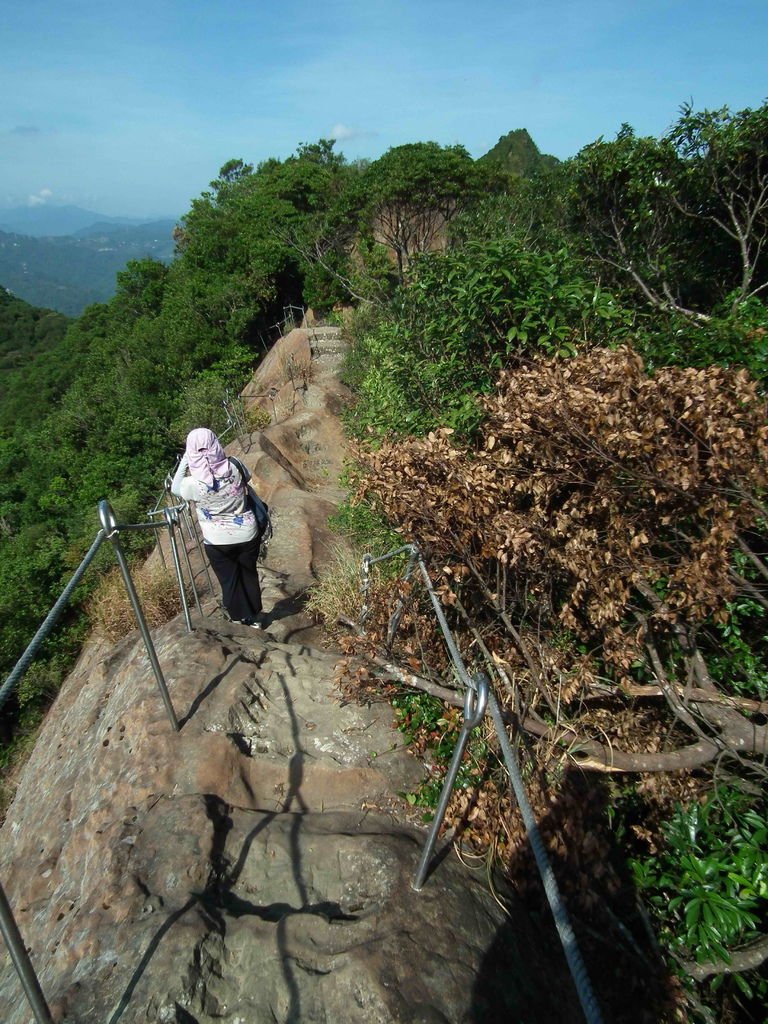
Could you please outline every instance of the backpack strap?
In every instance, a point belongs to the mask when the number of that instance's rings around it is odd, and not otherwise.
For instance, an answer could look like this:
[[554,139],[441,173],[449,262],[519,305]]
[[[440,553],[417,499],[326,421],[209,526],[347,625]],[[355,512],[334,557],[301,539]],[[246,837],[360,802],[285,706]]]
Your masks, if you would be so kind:
[[248,505],[253,512],[259,531],[260,537],[264,543],[271,537],[273,532],[269,507],[258,495],[254,489],[249,483],[251,475],[239,459],[230,455],[229,461],[233,463],[240,473],[248,495]]
[[239,471],[245,485],[247,485],[251,477],[250,473],[239,459],[233,456],[228,456],[229,460]]

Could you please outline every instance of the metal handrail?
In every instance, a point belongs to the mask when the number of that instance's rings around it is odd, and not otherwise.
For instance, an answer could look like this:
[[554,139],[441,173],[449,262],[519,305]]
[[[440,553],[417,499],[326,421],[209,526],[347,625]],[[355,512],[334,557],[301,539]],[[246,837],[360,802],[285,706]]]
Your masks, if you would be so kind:
[[[50,635],[74,592],[105,540],[111,543],[165,708],[174,731],[178,732],[180,727],[167,686],[119,538],[121,532],[159,531],[167,527],[171,552],[187,630],[191,632],[192,628],[176,538],[176,528],[185,525],[190,535],[197,543],[208,580],[209,588],[213,590],[207,564],[187,501],[174,505],[170,497],[170,473],[166,478],[164,489],[154,508],[147,513],[150,521],[131,524],[119,524],[110,503],[103,499],[97,507],[101,527],[85,556],[0,689],[0,709],[28,669],[45,639]],[[0,883],[0,930],[37,1024],[53,1024],[52,1017],[27,950],[3,888]],[[186,544],[182,543],[182,549],[198,612],[203,615]],[[151,522],[152,517],[161,517],[163,522]],[[165,566],[162,546],[158,546]],[[169,503],[163,508],[159,507],[164,500]]]
[[[162,671],[159,664],[153,642],[132,580],[127,562],[119,542],[119,532],[127,527],[118,525],[112,508],[106,500],[101,500],[98,507],[99,518],[105,537],[111,541],[131,605],[140,630],[160,693],[174,731],[179,731],[179,726]],[[140,524],[155,529],[161,528],[159,524]]]
[[105,537],[103,528],[97,534],[89,550],[39,628],[0,689],[0,709],[2,707],[15,686],[21,679],[29,667],[42,643],[51,632],[67,604],[73,592],[98,551]]
[[[542,840],[496,698],[484,673],[471,677],[466,668],[434,588],[418,544],[407,544],[377,557],[367,554],[363,557],[362,574],[363,607],[360,619],[361,626],[367,614],[366,598],[370,582],[370,568],[373,564],[409,551],[409,559],[403,578],[407,581],[418,566],[455,671],[465,688],[464,721],[441,793],[436,812],[412,887],[418,892],[422,888],[466,744],[472,729],[483,720],[486,704],[498,738],[514,795],[518,802],[534,857],[553,916],[560,940],[587,1024],[602,1024],[602,1018],[585,965]],[[392,643],[404,606],[400,599],[389,622],[388,645]]]
[[0,884],[0,929],[28,1001],[38,1024],[53,1024],[52,1017],[25,945],[4,890]]
[[269,351],[264,335],[269,339],[271,333],[277,330],[280,338],[284,336],[283,331],[289,321],[294,325],[292,329],[296,327],[296,320],[293,316],[293,311],[295,310],[301,313],[299,324],[303,321],[306,315],[306,309],[302,306],[287,305],[283,307],[283,320],[270,326],[259,332],[259,338],[265,351]]
[[[164,705],[173,729],[178,732],[180,728],[150,633],[131,577],[129,568],[119,541],[120,532],[168,528],[177,571],[177,577],[188,630],[192,630],[176,546],[174,530],[178,522],[179,508],[164,509],[164,523],[119,524],[109,503],[103,499],[98,506],[100,526],[93,543],[0,689],[0,709],[27,671],[42,643],[50,635],[79,583],[105,540],[111,541],[126,589]],[[0,883],[0,931],[6,944],[26,997],[38,1024],[53,1024],[52,1017],[22,937],[3,888]]]
[[[184,524],[191,540],[195,542],[206,575],[208,586],[208,591],[214,591],[207,560],[204,554],[198,531],[195,526],[195,520],[192,514],[189,502],[184,499],[180,499],[178,504],[174,504],[171,490],[171,483],[182,456],[178,456],[173,468],[165,477],[164,489],[153,509],[149,510],[148,515],[152,516],[165,515],[168,508],[177,513],[178,517]],[[186,547],[184,545],[184,554],[198,610],[202,616],[202,612]],[[161,560],[165,563],[162,546],[158,544]],[[166,507],[161,507],[163,500],[167,502]],[[173,552],[173,543],[171,547]]]
[[465,693],[462,727],[457,741],[424,849],[413,882],[414,891],[421,891],[423,886],[452,791],[471,732],[476,726],[480,725],[485,715],[489,694],[489,682],[485,673],[478,673],[474,680],[474,687],[468,686]]

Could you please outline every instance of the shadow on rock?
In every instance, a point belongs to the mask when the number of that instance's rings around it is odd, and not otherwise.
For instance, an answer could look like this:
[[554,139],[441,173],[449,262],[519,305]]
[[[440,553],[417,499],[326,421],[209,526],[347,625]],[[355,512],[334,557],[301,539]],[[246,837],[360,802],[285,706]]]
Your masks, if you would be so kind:
[[[583,1024],[584,1018],[579,1006],[576,993],[564,967],[562,973],[556,976],[552,974],[551,955],[545,961],[537,961],[536,943],[521,942],[521,935],[513,917],[500,926],[494,941],[482,960],[473,991],[469,1018],[470,1024],[490,1024],[503,1021],[519,1021],[528,1024]],[[522,963],[526,966],[524,971],[519,970]],[[530,920],[525,926],[530,929]]]
[[[152,938],[107,1024],[117,1024],[127,1008],[138,985],[164,938],[175,924],[195,905],[210,928],[224,937],[227,932],[227,919],[252,916],[277,925],[276,932],[278,952],[289,997],[287,1022],[301,1022],[300,992],[295,978],[285,933],[286,921],[294,914],[316,914],[328,921],[356,920],[355,916],[346,914],[337,903],[326,900],[311,906],[302,864],[300,837],[303,815],[308,809],[301,793],[305,753],[300,745],[299,726],[287,680],[280,674],[280,682],[289,714],[295,749],[288,763],[288,787],[282,809],[267,814],[246,836],[236,860],[232,862],[225,850],[233,825],[229,806],[215,794],[204,795],[206,814],[213,827],[211,847],[209,852],[210,872],[204,890],[192,893],[188,901],[168,917]],[[299,906],[282,902],[261,906],[239,896],[234,890],[241,876],[255,839],[280,815],[291,814],[290,843],[293,878],[299,894]],[[213,680],[200,697],[213,690],[236,662]],[[190,710],[185,721],[195,712],[197,701]]]

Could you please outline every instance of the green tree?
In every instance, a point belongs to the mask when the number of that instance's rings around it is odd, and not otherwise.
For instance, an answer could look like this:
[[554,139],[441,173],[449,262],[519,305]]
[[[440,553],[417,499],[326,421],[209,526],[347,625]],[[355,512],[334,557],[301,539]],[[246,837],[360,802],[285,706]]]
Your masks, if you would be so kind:
[[570,228],[587,256],[615,281],[628,281],[653,308],[702,323],[709,319],[712,309],[728,297],[733,314],[742,301],[764,294],[768,283],[768,103],[757,109],[732,114],[726,109],[697,113],[687,104],[678,119],[663,139],[640,138],[625,124],[613,142],[599,140],[581,151],[571,164]]
[[435,248],[439,241],[444,240],[448,223],[480,190],[485,173],[478,169],[464,147],[459,145],[442,147],[434,142],[401,145],[391,149],[367,168],[362,181],[366,196],[364,215],[374,240],[389,247],[395,256],[398,280],[402,283],[412,257]]
[[728,250],[726,287],[731,291],[734,311],[740,302],[765,292],[768,285],[768,102],[759,108],[732,113],[725,107],[715,111],[695,112],[689,103],[684,105],[679,118],[666,136],[681,161],[679,176],[669,181],[671,201],[686,217],[711,229],[716,240]]
[[685,218],[671,200],[669,182],[680,177],[679,159],[672,146],[652,138],[638,138],[630,126],[625,124],[613,142],[598,140],[581,151],[573,162],[568,203],[570,210],[570,230],[588,244],[582,246],[591,261],[617,285],[630,282],[650,305],[659,310],[701,316],[685,306],[691,278],[699,269],[696,254],[685,250]]

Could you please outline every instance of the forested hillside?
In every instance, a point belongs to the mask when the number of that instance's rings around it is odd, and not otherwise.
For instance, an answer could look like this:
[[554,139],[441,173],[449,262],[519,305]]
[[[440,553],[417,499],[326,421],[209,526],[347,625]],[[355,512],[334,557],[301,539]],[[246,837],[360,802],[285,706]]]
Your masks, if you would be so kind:
[[[9,670],[96,532],[96,501],[107,496],[123,518],[142,518],[189,426],[204,420],[217,429],[223,391],[243,382],[263,351],[264,332],[291,302],[326,312],[350,306],[354,346],[346,377],[358,396],[348,426],[359,439],[358,502],[345,517],[366,546],[393,527],[425,548],[468,664],[489,671],[524,739],[529,781],[576,916],[638,956],[637,980],[617,979],[625,1020],[642,1021],[643,985],[666,1020],[760,1020],[767,993],[759,969],[768,954],[765,769],[768,698],[768,573],[766,380],[768,376],[768,107],[736,113],[683,111],[663,139],[641,138],[625,125],[613,141],[598,140],[570,160],[525,179],[493,161],[473,161],[462,147],[422,143],[393,148],[375,162],[350,164],[324,139],[257,167],[231,159],[181,221],[174,262],[136,261],[118,275],[114,299],[88,308],[53,349],[16,371],[0,410],[0,457],[5,485],[0,506],[0,667]],[[452,811],[470,840],[496,856],[524,889],[529,865],[520,848],[521,829],[489,750],[479,749]],[[30,673],[5,730],[35,720],[85,626],[78,611],[70,617],[66,642]],[[457,716],[421,693],[397,695],[404,725],[416,742],[433,747],[439,779],[441,751],[458,728]],[[415,605],[407,609],[403,646],[392,655],[428,681],[446,680],[444,655]],[[370,637],[384,631],[393,588],[384,581],[371,609]],[[429,810],[435,786],[412,799]],[[661,942],[664,960],[649,940],[649,922]],[[606,956],[598,935],[591,956]]]
[[18,368],[38,354],[54,347],[64,335],[68,322],[66,317],[49,309],[36,308],[10,294],[4,289],[0,288],[0,382],[4,373],[11,369]]
[[115,292],[115,274],[124,268],[129,260],[148,257],[168,263],[173,254],[173,221],[160,221],[143,225],[121,226],[113,224],[94,224],[91,228],[79,231],[76,236],[36,237],[0,231],[0,281],[5,288],[31,304],[51,308],[70,316],[78,316],[90,303],[107,301]]

